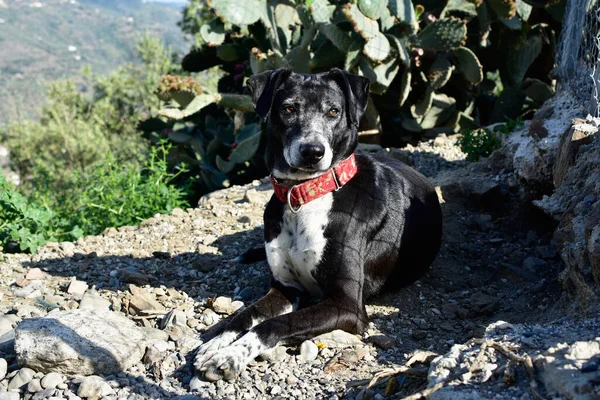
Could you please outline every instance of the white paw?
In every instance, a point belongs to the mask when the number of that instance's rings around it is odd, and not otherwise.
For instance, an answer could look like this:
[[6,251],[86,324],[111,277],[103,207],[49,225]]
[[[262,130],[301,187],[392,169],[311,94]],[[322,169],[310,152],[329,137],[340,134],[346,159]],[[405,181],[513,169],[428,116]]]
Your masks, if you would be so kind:
[[226,347],[230,345],[237,338],[238,334],[230,331],[226,331],[207,342],[199,346],[195,357],[194,365],[197,370],[218,350]]
[[227,347],[205,353],[201,358],[196,358],[195,366],[198,371],[203,372],[206,379],[213,381],[222,379],[231,380],[238,376],[241,371],[256,357],[267,349],[254,333],[248,333],[240,339]]

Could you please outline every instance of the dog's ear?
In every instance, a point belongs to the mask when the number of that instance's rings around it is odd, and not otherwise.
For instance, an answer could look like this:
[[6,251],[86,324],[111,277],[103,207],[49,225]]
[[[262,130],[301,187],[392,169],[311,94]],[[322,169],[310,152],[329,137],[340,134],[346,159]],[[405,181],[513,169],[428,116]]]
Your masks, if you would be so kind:
[[360,119],[367,107],[369,95],[370,81],[368,78],[347,72],[338,68],[331,68],[330,73],[343,90],[346,97],[347,113],[351,124],[358,127]]
[[270,112],[276,90],[284,80],[288,78],[292,71],[284,68],[280,68],[275,70],[269,70],[249,77],[246,84],[248,91],[251,95],[254,108],[257,114],[263,119],[267,118]]

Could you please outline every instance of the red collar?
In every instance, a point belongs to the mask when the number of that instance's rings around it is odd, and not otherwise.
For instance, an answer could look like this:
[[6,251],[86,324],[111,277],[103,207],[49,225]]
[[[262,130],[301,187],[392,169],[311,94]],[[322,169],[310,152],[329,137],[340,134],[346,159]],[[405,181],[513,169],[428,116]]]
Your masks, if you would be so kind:
[[269,177],[274,189],[274,193],[281,202],[287,203],[291,211],[296,212],[301,208],[301,206],[326,194],[337,190],[343,186],[353,178],[357,172],[357,167],[354,152],[353,154],[322,175],[291,187],[277,183],[275,179],[272,175]]

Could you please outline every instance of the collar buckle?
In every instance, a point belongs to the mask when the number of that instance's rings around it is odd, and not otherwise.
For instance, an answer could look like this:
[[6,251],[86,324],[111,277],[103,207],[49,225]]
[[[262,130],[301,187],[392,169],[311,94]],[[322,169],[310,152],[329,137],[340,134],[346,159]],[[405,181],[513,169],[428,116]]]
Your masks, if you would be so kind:
[[298,213],[302,207],[302,205],[299,205],[298,208],[294,209],[293,204],[292,206],[291,196],[293,189],[296,188],[297,185],[293,185],[295,186],[290,187],[287,192],[287,204],[289,209],[294,213]]

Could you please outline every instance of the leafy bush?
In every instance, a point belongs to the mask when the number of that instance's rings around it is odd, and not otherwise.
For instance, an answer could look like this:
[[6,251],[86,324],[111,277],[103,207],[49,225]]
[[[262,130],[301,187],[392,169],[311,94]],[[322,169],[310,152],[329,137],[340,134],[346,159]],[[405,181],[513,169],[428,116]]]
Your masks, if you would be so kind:
[[[4,176],[0,173],[0,243],[4,248],[5,251],[14,251],[19,249],[23,251],[35,252],[39,246],[48,241],[55,240],[64,233],[61,229],[60,223],[52,212],[45,208],[30,202],[11,185],[6,180]],[[75,237],[80,232],[75,232]]]
[[[0,244],[4,246],[5,251],[22,251],[35,252],[38,247],[49,241],[73,240],[84,235],[99,234],[107,227],[116,227],[135,224],[158,213],[169,213],[176,207],[185,208],[189,206],[188,197],[190,190],[189,185],[175,182],[185,170],[170,173],[166,157],[170,147],[168,143],[151,149],[149,159],[141,167],[136,163],[119,163],[111,152],[107,152],[101,161],[91,165],[84,171],[76,170],[67,182],[63,182],[63,189],[58,193],[54,192],[52,183],[38,186],[28,200],[0,175]],[[38,177],[44,176],[44,171],[38,171]]]
[[501,142],[496,133],[495,133],[483,128],[472,130],[465,130],[457,142],[462,152],[467,153],[467,160],[472,161],[477,161],[482,157],[488,157],[492,152],[500,147]]
[[[106,77],[96,76],[87,71],[87,78],[93,82],[94,92],[91,96],[80,92],[73,80],[59,81],[49,85],[46,102],[40,121],[27,120],[7,126],[0,133],[0,140],[10,149],[13,166],[19,174],[23,183],[23,194],[34,193],[40,185],[51,185],[50,191],[59,192],[75,171],[82,173],[93,164],[103,159],[109,150],[119,163],[123,161],[142,163],[148,154],[148,141],[141,136],[138,128],[139,120],[149,118],[158,108],[160,101],[152,94],[161,75],[179,70],[172,62],[170,50],[163,47],[158,40],[145,37],[137,45],[142,63],[125,65]],[[43,171],[42,176],[37,173]]]

